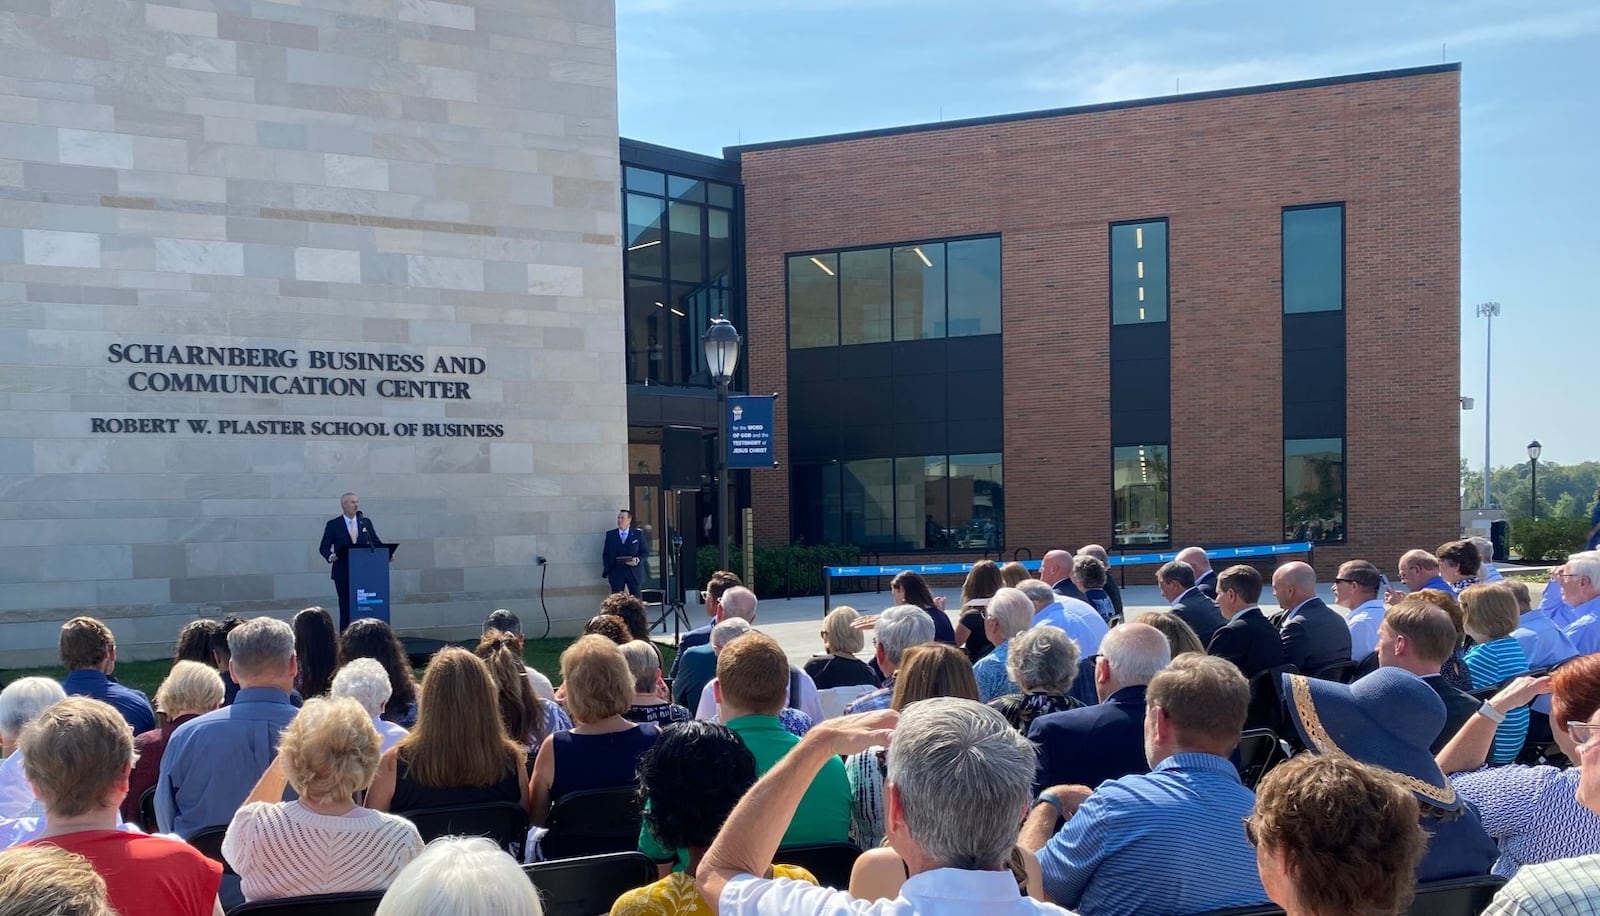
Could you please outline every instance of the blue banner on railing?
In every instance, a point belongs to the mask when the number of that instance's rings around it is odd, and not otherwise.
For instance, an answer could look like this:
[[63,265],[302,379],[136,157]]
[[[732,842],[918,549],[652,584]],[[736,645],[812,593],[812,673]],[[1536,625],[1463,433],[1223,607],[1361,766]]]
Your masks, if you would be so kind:
[[[903,571],[911,571],[923,575],[963,575],[970,571],[973,563],[944,563],[940,564],[916,564],[873,566],[845,566],[823,567],[824,578],[891,576]],[[1310,552],[1313,546],[1310,541],[1280,544],[1225,548],[1207,549],[1208,558],[1214,561]],[[1110,555],[1110,567],[1158,564],[1174,560],[1178,554],[1173,552]],[[1031,571],[1040,569],[1041,560],[1022,561],[1023,567]]]
[[774,396],[770,395],[734,396],[728,398],[728,443],[727,466],[731,468],[773,468],[775,464],[772,442],[774,419]]

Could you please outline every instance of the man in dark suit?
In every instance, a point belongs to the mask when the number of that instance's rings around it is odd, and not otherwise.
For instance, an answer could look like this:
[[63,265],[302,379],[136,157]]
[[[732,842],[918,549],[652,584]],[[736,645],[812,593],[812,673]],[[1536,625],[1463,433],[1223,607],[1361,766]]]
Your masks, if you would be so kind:
[[1056,549],[1047,551],[1042,560],[1039,572],[1039,579],[1048,583],[1056,593],[1088,603],[1087,595],[1072,581],[1074,551]]
[[1156,580],[1162,595],[1170,602],[1173,613],[1189,624],[1199,638],[1201,645],[1208,645],[1215,632],[1223,626],[1225,621],[1215,601],[1205,596],[1195,585],[1194,571],[1186,563],[1177,560],[1166,563],[1158,569]]
[[1219,597],[1218,573],[1210,566],[1208,557],[1204,549],[1196,546],[1183,549],[1179,552],[1176,559],[1189,565],[1195,574],[1195,587],[1215,602]]
[[608,582],[613,592],[627,592],[637,597],[641,595],[644,569],[643,561],[649,555],[643,531],[632,526],[633,515],[630,510],[623,509],[618,512],[617,528],[606,532],[603,549],[603,566],[602,575]]
[[743,585],[742,581],[734,572],[719,570],[712,574],[701,593],[710,621],[681,635],[677,647],[672,667],[667,677],[675,679],[679,676],[681,663],[689,649],[709,644],[712,629],[727,616],[721,604],[722,597],[730,588]]
[[347,548],[354,546],[383,546],[370,520],[359,511],[359,501],[356,493],[348,492],[340,496],[342,515],[327,521],[318,552],[331,564],[331,576],[335,584],[339,605],[339,626],[341,633],[351,622]]
[[1388,609],[1378,629],[1377,653],[1380,667],[1400,668],[1420,677],[1444,702],[1446,714],[1444,725],[1429,747],[1436,755],[1483,704],[1480,700],[1454,686],[1441,675],[1442,665],[1451,657],[1456,639],[1454,626],[1447,612],[1432,603],[1414,599],[1403,601]]
[[1219,578],[1219,609],[1229,622],[1217,631],[1208,645],[1208,654],[1226,659],[1238,667],[1247,679],[1260,672],[1285,664],[1284,649],[1277,630],[1266,618],[1258,604],[1263,587],[1263,580],[1259,572],[1250,566],[1236,565],[1223,572]]
[[1108,779],[1150,771],[1144,748],[1145,685],[1170,663],[1170,645],[1163,633],[1146,624],[1130,623],[1113,628],[1104,639],[1095,663],[1094,680],[1099,704],[1040,716],[1032,724],[1027,735],[1037,748],[1035,794],[1054,785],[1077,784],[1093,787]]
[[1296,561],[1279,566],[1273,574],[1272,587],[1282,611],[1270,619],[1278,628],[1285,652],[1287,663],[1295,665],[1301,673],[1312,676],[1337,663],[1349,662],[1351,655],[1351,640],[1349,628],[1342,617],[1326,605],[1316,594],[1316,574],[1307,563]]

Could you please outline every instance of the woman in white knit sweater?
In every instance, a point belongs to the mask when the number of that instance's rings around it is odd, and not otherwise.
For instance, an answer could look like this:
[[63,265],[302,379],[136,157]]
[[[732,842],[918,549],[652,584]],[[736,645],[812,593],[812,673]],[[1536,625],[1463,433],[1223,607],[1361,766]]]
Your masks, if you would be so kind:
[[[380,738],[368,715],[354,699],[310,699],[281,736],[278,755],[231,822],[222,846],[223,855],[239,875],[245,900],[254,900],[386,889],[396,876],[425,846],[415,827],[404,818],[356,805],[354,795],[370,786],[380,761]],[[299,800],[282,802],[285,784],[294,787]]]

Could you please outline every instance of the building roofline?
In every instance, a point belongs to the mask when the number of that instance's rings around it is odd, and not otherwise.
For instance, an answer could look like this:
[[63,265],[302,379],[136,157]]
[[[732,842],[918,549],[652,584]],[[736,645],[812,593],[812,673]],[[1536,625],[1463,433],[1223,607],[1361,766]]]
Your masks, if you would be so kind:
[[737,161],[743,153],[764,151],[902,135],[1051,118],[1057,117],[1217,99],[1411,77],[1460,71],[1461,63],[1455,62],[1208,91],[978,117],[948,121],[872,129],[788,140],[737,145],[724,148],[724,157]]

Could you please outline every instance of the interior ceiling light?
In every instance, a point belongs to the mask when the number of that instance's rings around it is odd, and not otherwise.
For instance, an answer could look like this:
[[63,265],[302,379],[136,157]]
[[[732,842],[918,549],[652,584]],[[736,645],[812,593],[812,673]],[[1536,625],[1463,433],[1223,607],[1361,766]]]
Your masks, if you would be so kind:
[[830,276],[834,276],[836,272],[816,256],[812,256],[809,260]]
[[627,247],[627,251],[637,251],[646,248],[662,244],[660,239]]
[[920,247],[915,247],[911,250],[922,260],[926,267],[931,268],[933,265],[931,261],[922,250]]

